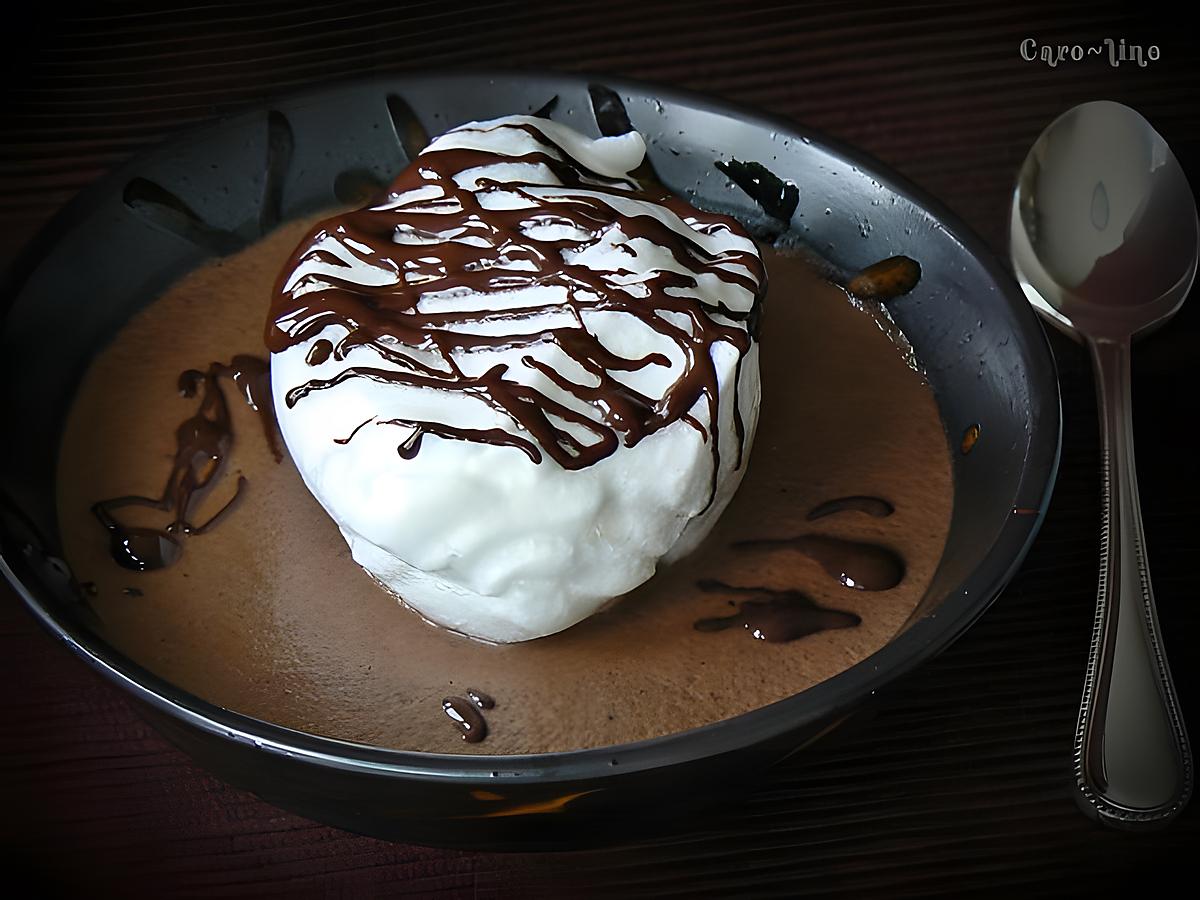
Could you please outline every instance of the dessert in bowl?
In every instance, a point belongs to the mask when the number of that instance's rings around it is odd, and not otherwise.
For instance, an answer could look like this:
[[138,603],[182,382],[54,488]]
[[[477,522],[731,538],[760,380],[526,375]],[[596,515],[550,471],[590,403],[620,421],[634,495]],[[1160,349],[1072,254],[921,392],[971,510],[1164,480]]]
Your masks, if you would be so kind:
[[[92,627],[44,592],[54,585],[45,538],[12,557],[36,608],[93,661],[147,700],[158,725],[225,776],[290,807],[358,830],[442,842],[494,843],[567,836],[650,798],[694,794],[684,785],[787,752],[873,690],[949,640],[980,612],[1016,563],[1039,518],[1011,511],[1042,506],[1058,438],[1052,376],[1039,333],[992,264],[949,219],[861,158],[858,214],[878,192],[897,219],[880,214],[872,240],[842,245],[838,229],[857,220],[831,214],[819,249],[832,264],[825,273],[769,244],[804,239],[801,216],[851,202],[849,161],[842,182],[818,175],[818,163],[847,157],[819,141],[778,144],[787,130],[691,97],[625,86],[625,107],[647,138],[661,179],[698,207],[734,213],[758,233],[769,286],[761,326],[761,411],[755,436],[752,388],[742,391],[747,457],[698,442],[705,423],[674,422],[693,447],[668,456],[692,461],[690,519],[698,522],[726,490],[733,498],[694,553],[682,554],[628,594],[623,582],[586,601],[602,607],[610,590],[621,601],[549,637],[491,646],[431,624],[399,605],[360,570],[336,525],[301,482],[320,465],[276,463],[254,410],[236,400],[237,357],[258,352],[265,298],[293,250],[300,265],[335,198],[306,182],[314,158],[301,150],[319,136],[312,110],[345,114],[349,98],[386,117],[388,94],[402,95],[432,129],[532,109],[557,92],[564,110],[587,104],[588,83],[568,78],[529,83],[527,100],[461,80],[412,80],[311,95],[238,126],[265,136],[257,148],[270,161],[290,142],[288,174],[261,179],[283,185],[283,218],[296,220],[207,266],[186,252],[163,263],[135,301],[119,299],[86,328],[74,359],[91,370],[76,392],[73,378],[39,383],[64,428],[57,489],[61,537],[78,580],[94,582]],[[134,573],[113,566],[106,534],[88,510],[98,499],[157,495],[179,447],[175,428],[204,398],[180,399],[174,391],[182,367],[212,375],[235,436],[223,471],[188,523],[204,533],[173,535],[182,555],[162,570]],[[378,411],[329,408],[311,419],[331,457],[373,432],[396,465],[486,448],[429,430],[410,460],[401,455],[413,425],[367,425],[345,444],[333,444]],[[901,253],[921,260],[921,282],[892,308],[921,365],[915,369],[880,307],[854,306],[832,279]],[[921,321],[951,291],[940,328],[986,311],[996,331],[976,336],[988,364],[968,392],[940,335]],[[800,185],[801,203],[786,216],[731,189],[713,161],[754,160]],[[179,220],[129,202],[132,177],[175,185],[150,159],[124,175],[121,218],[145,244],[147,231],[164,237],[165,255],[189,246]],[[274,383],[277,401],[327,363],[355,366],[355,349],[333,358],[345,335],[312,333],[296,351],[297,384]],[[464,743],[441,701],[491,695],[486,741]],[[186,236],[211,242],[263,217],[247,207]],[[110,511],[126,529],[163,525],[162,510],[121,507]],[[638,122],[641,96],[658,99],[679,136],[667,147],[663,121]],[[38,304],[18,302],[9,321],[16,335],[36,324]],[[654,560],[688,544],[685,524],[647,555]],[[539,440],[540,464],[518,447],[498,448],[534,468],[553,460]],[[984,437],[964,456],[957,436],[978,421]],[[296,399],[297,415],[319,393],[334,398],[346,383]],[[40,515],[28,492],[16,498],[36,526]],[[715,123],[721,125],[723,150],[703,149]],[[318,367],[306,362],[321,339],[331,345]],[[642,359],[662,349],[619,348],[624,359]],[[384,155],[378,181],[404,167]],[[1007,455],[1013,440],[1025,440],[1016,468]],[[716,190],[708,197],[696,188],[711,170]],[[849,575],[844,551],[866,552]],[[383,419],[436,421],[401,410]],[[47,287],[33,278],[22,300]]]
[[649,578],[659,559],[684,556],[710,531],[739,484],[758,412],[758,367],[754,333],[765,281],[760,254],[734,218],[706,214],[660,190],[645,190],[629,174],[645,161],[645,145],[637,132],[594,140],[550,120],[516,116],[454,128],[422,150],[378,204],[321,222],[285,267],[267,325],[276,408],[285,439],[310,489],[339,524],[357,562],[427,619],[480,639],[506,643],[540,637],[568,628]]

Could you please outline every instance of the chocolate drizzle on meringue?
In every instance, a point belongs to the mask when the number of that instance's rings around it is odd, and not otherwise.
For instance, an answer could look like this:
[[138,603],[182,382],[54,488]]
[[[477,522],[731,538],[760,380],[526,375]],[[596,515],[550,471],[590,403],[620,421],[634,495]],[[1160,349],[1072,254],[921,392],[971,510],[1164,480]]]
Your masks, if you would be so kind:
[[333,347],[332,342],[322,339],[315,342],[309,350],[306,356],[306,363],[311,366],[319,365],[328,360],[333,351]]
[[[485,401],[512,426],[472,430],[444,421],[380,420],[412,430],[399,448],[401,456],[415,456],[425,435],[521,449],[536,464],[546,455],[566,469],[583,469],[681,419],[699,431],[712,448],[714,488],[719,467],[718,377],[711,353],[716,343],[729,343],[739,355],[737,374],[756,334],[766,275],[760,256],[749,247],[710,252],[702,238],[725,230],[746,239],[744,229],[731,217],[703,212],[656,187],[600,175],[575,159],[539,126],[526,120],[458,131],[521,130],[536,140],[539,150],[512,157],[488,150],[456,148],[425,150],[391,185],[389,199],[379,206],[345,213],[321,223],[292,257],[276,289],[265,337],[268,348],[276,353],[313,339],[331,325],[347,331],[331,350],[339,362],[357,347],[368,346],[397,369],[360,365],[289,388],[284,397],[289,408],[311,394],[356,379],[464,394]],[[628,358],[607,348],[586,328],[586,316],[600,311],[629,314],[675,344],[683,356],[682,372],[657,400],[625,385],[614,374],[670,364],[661,352]],[[462,355],[475,351],[534,347],[551,343],[582,368],[593,384],[581,384],[529,354],[521,361],[578,403],[567,405],[518,380],[505,363],[471,376],[460,369]],[[633,270],[597,271],[573,259],[617,228],[626,242],[646,240],[668,255],[671,267],[654,267],[635,280]],[[363,284],[352,280],[350,266],[316,244],[329,237],[360,261],[396,276],[392,284]],[[748,309],[734,309],[720,301],[678,295],[714,278],[753,297]],[[484,308],[470,311],[423,311],[422,295],[458,291],[476,294]],[[547,168],[562,185],[493,180],[485,167],[499,165]],[[525,288],[561,288],[564,299],[553,304],[515,307],[487,301]],[[630,213],[630,201],[650,202],[683,221],[682,231],[649,212]],[[734,423],[740,467],[745,433],[735,389]],[[322,262],[323,269],[288,284],[289,275],[303,262]],[[537,320],[550,314],[569,315],[576,325],[544,328]],[[491,208],[488,198],[503,194],[520,198],[522,208]],[[480,170],[473,189],[460,186],[454,177],[469,170]],[[483,322],[511,326],[502,334],[478,334]],[[703,397],[710,412],[704,424],[691,411]],[[529,231],[558,225],[547,239],[531,237]],[[326,359],[326,351],[313,349],[309,361]],[[348,269],[344,278],[328,271],[337,265]],[[614,247],[636,256],[628,242]]]

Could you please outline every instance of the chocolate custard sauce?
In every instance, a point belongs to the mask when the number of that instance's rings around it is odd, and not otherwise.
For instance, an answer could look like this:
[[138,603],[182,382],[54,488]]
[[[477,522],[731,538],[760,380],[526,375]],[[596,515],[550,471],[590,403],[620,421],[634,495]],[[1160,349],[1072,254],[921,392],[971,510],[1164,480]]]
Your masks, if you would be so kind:
[[[761,326],[762,411],[744,483],[702,547],[602,613],[559,635],[516,645],[490,646],[435,628],[391,599],[354,563],[335,525],[310,495],[289,459],[277,462],[258,413],[217,370],[231,436],[209,485],[182,506],[124,505],[118,512],[121,528],[165,531],[173,520],[206,523],[238,492],[239,500],[201,537],[178,536],[186,550],[170,566],[133,572],[113,562],[109,534],[90,511],[99,500],[132,496],[158,500],[180,452],[178,426],[197,414],[198,399],[179,396],[180,371],[262,354],[262,327],[275,278],[314,219],[286,225],[256,245],[189,274],[131,320],[92,363],[68,418],[59,459],[59,515],[68,559],[78,577],[93,582],[102,636],[138,663],[213,703],[300,730],[389,747],[436,752],[527,753],[604,746],[700,726],[776,701],[834,675],[883,646],[902,626],[923,595],[944,548],[952,500],[950,451],[932,394],[876,321],[797,258],[766,250],[769,285]],[[861,591],[843,584],[820,554],[801,552],[833,541],[879,548],[901,567]],[[471,685],[485,685],[497,701],[484,718]],[[445,700],[468,723],[487,739],[476,743],[443,706]],[[810,520],[809,514],[832,501],[841,506]],[[875,498],[894,511],[882,516],[879,505],[846,498]]]

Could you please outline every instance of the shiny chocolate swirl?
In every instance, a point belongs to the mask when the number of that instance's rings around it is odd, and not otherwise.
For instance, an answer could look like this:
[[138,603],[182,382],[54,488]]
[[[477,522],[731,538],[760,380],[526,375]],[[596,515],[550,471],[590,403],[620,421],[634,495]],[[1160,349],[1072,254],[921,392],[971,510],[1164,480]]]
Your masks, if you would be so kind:
[[[266,360],[239,353],[229,364],[213,363],[204,371],[188,368],[178,378],[178,391],[184,398],[201,397],[197,410],[176,428],[176,453],[161,496],[126,495],[99,501],[92,505],[92,513],[109,534],[111,558],[121,567],[140,572],[164,568],[177,562],[183,553],[180,535],[202,535],[217,525],[237,504],[246,486],[246,478],[239,476],[234,495],[202,525],[193,524],[191,517],[216,484],[226,466],[234,440],[233,421],[227,400],[219,385],[219,378],[229,378],[248,406],[257,413],[268,446],[277,462],[282,462]],[[122,523],[114,512],[127,507],[143,507],[169,512],[173,520],[164,528],[133,526]]]
[[[398,452],[409,459],[419,451],[424,436],[514,447],[539,464],[545,454],[566,469],[583,469],[681,419],[697,430],[712,448],[714,485],[719,464],[718,371],[713,355],[716,344],[728,344],[737,354],[737,375],[755,337],[766,279],[760,255],[739,224],[731,217],[700,211],[656,186],[641,186],[625,174],[639,162],[645,147],[636,133],[594,142],[558,124],[527,116],[465,125],[436,140],[400,174],[381,203],[326,219],[304,240],[284,270],[274,293],[265,339],[274,354],[304,344],[310,368],[356,355],[353,364],[289,387],[284,396],[289,409],[310,395],[358,379],[484,401],[497,415],[503,427],[474,427],[453,415],[454,403],[441,405],[438,416],[373,417],[363,424],[399,426],[407,430]],[[621,348],[597,323],[614,312],[631,318],[633,330],[649,329],[654,335]],[[597,151],[609,141],[628,159],[630,146],[639,154],[629,167],[605,165]],[[630,376],[658,366],[670,374],[652,391]],[[740,463],[746,436],[734,381],[734,421]]]

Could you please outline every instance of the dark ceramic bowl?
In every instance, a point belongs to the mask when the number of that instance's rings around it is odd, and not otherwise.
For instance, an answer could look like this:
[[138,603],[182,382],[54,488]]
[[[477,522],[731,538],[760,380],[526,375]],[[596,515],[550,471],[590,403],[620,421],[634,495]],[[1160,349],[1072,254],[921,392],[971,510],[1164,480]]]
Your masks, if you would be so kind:
[[[81,194],[41,235],[7,298],[0,359],[8,433],[3,452],[3,571],[35,616],[74,653],[128,693],[161,731],[212,771],[284,808],[348,829],[389,838],[458,846],[523,848],[627,837],[631,820],[652,828],[655,819],[716,798],[712,785],[731,784],[807,744],[886,684],[941,651],[982,613],[1018,567],[1041,521],[1055,475],[1060,443],[1059,397],[1052,359],[1039,323],[1016,285],[974,234],[934,200],[869,158],[792,124],[708,98],[621,80],[524,73],[386,78],[305,93],[204,126],[141,156]],[[423,130],[434,134],[461,122],[544,109],[546,115],[594,135],[635,127],[647,137],[652,165],[674,191],[810,245],[835,266],[849,272],[897,253],[915,257],[924,269],[918,288],[891,309],[925,367],[937,397],[953,454],[956,492],[948,545],[928,595],[908,627],[879,652],[837,676],[779,703],[709,726],[640,743],[584,751],[524,756],[433,755],[351,744],[290,730],[213,706],[142,669],[94,635],[56,548],[54,463],[65,413],[90,358],[131,315],[177,277],[214,255],[242,247],[277,222],[322,209],[390,180]],[[756,161],[799,186],[799,204],[776,221],[713,166],[716,160]],[[958,452],[959,437],[976,422],[982,435],[970,454]],[[481,802],[472,791],[503,796],[502,816],[495,800]]]

